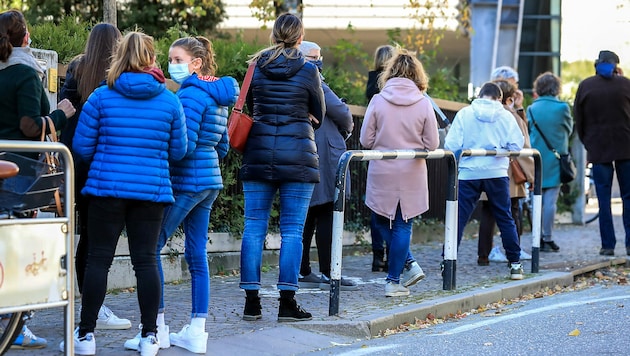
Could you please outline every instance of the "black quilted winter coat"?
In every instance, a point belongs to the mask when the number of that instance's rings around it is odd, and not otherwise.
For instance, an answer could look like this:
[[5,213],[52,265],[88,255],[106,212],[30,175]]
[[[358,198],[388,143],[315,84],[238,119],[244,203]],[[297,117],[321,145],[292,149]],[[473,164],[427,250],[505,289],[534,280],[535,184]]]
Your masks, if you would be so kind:
[[[245,181],[287,182],[300,182],[315,183],[319,182],[319,163],[314,136],[314,129],[320,126],[325,114],[325,102],[318,70],[316,66],[306,61],[297,49],[289,49],[284,53],[269,63],[265,64],[272,52],[263,53],[258,60],[253,76],[247,99],[248,108],[255,121],[252,127],[243,156],[240,178]],[[308,116],[309,112],[318,120],[319,124],[311,123]]]

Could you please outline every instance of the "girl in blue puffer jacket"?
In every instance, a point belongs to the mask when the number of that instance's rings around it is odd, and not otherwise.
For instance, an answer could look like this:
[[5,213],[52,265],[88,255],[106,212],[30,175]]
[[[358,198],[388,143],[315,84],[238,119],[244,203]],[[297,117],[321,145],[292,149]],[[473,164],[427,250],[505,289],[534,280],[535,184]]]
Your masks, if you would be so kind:
[[96,348],[93,334],[99,309],[105,297],[108,273],[121,232],[126,225],[131,258],[136,276],[142,327],[138,348],[142,355],[156,355],[159,350],[156,320],[160,297],[160,282],[156,259],[157,242],[165,206],[174,202],[168,162],[182,159],[187,151],[186,123],[183,108],[178,98],[166,88],[164,75],[155,65],[156,56],[152,37],[139,32],[130,32],[120,42],[107,76],[107,85],[97,88],[84,104],[74,136],[73,147],[76,159],[85,161],[89,166],[88,178],[82,194],[89,196],[88,218],[89,256],[84,279],[80,322],[74,336],[75,354],[94,354]]
[[[215,78],[216,66],[211,42],[206,38],[200,36],[177,39],[171,46],[169,52],[169,74],[174,81],[181,85],[177,93],[185,110],[188,139],[187,157],[171,164],[171,177],[176,202],[165,210],[157,248],[157,261],[162,284],[162,296],[157,316],[158,336],[160,340],[160,347],[165,348],[172,344],[186,349],[194,353],[206,353],[208,334],[205,330],[205,326],[209,304],[209,273],[206,247],[211,208],[220,191],[223,187],[219,161],[227,155],[229,149],[227,131],[228,106],[234,105],[239,94],[238,82],[232,77]],[[161,249],[165,246],[168,239],[182,222],[185,235],[185,257],[191,276],[192,309],[190,323],[184,326],[180,332],[169,334],[164,318],[164,307],[163,288],[164,278],[160,256]],[[140,340],[139,336],[125,343],[125,348],[134,349]]]

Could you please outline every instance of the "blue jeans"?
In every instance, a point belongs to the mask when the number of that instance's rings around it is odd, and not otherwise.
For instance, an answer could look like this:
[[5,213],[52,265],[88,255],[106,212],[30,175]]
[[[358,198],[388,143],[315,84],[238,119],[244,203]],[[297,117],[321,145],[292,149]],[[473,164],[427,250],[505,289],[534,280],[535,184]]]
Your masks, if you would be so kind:
[[509,262],[518,262],[520,259],[520,252],[519,239],[516,226],[511,211],[511,203],[509,191],[509,180],[507,176],[498,178],[471,180],[459,180],[458,201],[458,228],[457,235],[458,247],[461,241],[464,229],[470,218],[476,206],[482,191],[486,192],[490,206],[500,231],[503,245]]
[[413,256],[410,251],[410,243],[411,239],[413,218],[406,221],[402,219],[400,206],[398,206],[394,220],[392,222],[387,218],[377,214],[373,214],[374,227],[378,234],[383,237],[388,247],[388,275],[385,281],[391,281],[397,284],[400,282],[400,276],[405,265],[414,261]]
[[209,277],[208,260],[206,246],[208,239],[208,230],[211,208],[219,193],[219,190],[210,189],[197,193],[175,192],[175,202],[164,210],[164,216],[157,246],[157,260],[162,290],[159,308],[160,313],[164,313],[164,276],[160,256],[160,252],[179,225],[183,223],[185,238],[185,246],[184,255],[191,277],[191,286],[192,308],[191,317],[207,318],[209,302]]
[[547,188],[542,189],[542,207],[541,226],[542,230],[541,233],[542,241],[553,241],[552,234],[557,207],[557,201],[561,187],[557,187]]
[[240,288],[247,290],[260,290],[262,259],[264,244],[268,229],[268,224],[272,203],[277,191],[279,191],[280,203],[280,225],[281,243],[279,261],[279,274],[277,286],[279,290],[285,290],[294,291],[298,290],[298,277],[302,255],[302,235],[312,193],[315,183],[291,182],[277,182],[243,181],[243,190],[245,202],[245,224],[242,238],[241,255],[241,277]]
[[625,244],[626,248],[630,248],[630,160],[619,160],[612,163],[605,163],[593,164],[592,171],[599,207],[599,224],[602,248],[607,249],[614,249],[616,244],[616,239],[613,222],[611,207],[611,195],[613,176],[614,171],[616,171],[622,202],[623,211],[622,214],[625,233]]

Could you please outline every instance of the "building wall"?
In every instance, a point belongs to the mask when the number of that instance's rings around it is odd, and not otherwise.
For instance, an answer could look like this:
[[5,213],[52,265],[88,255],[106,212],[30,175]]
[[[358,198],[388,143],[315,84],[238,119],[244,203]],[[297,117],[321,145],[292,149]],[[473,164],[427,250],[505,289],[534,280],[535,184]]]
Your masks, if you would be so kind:
[[[322,53],[328,65],[338,65],[330,54],[328,48],[336,44],[341,38],[359,45],[371,57],[377,47],[389,41],[387,30],[420,28],[419,23],[409,17],[414,11],[406,7],[410,0],[346,0],[342,1],[326,0],[303,0],[303,21],[305,28],[305,39],[316,42],[323,48]],[[464,88],[468,81],[470,49],[469,40],[457,32],[456,8],[457,0],[448,0],[449,6],[447,18],[436,20],[437,28],[445,28],[444,39],[439,43],[436,67],[457,68],[457,72],[462,73],[461,84]],[[249,8],[250,0],[224,0],[228,19],[218,27],[222,30],[229,33],[241,32],[247,41],[255,41],[263,46],[269,43],[270,29],[263,27],[264,24],[256,19]],[[428,67],[429,74],[437,68]],[[274,24],[268,23],[269,28]]]

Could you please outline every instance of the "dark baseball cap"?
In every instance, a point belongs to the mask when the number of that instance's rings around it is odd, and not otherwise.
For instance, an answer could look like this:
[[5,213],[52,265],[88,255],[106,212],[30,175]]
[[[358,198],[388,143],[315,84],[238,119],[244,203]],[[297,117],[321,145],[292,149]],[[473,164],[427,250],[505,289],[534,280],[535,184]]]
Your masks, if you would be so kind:
[[600,62],[604,62],[614,64],[619,64],[620,62],[619,57],[614,52],[607,50],[603,50],[599,52],[599,54],[597,62],[602,63]]

